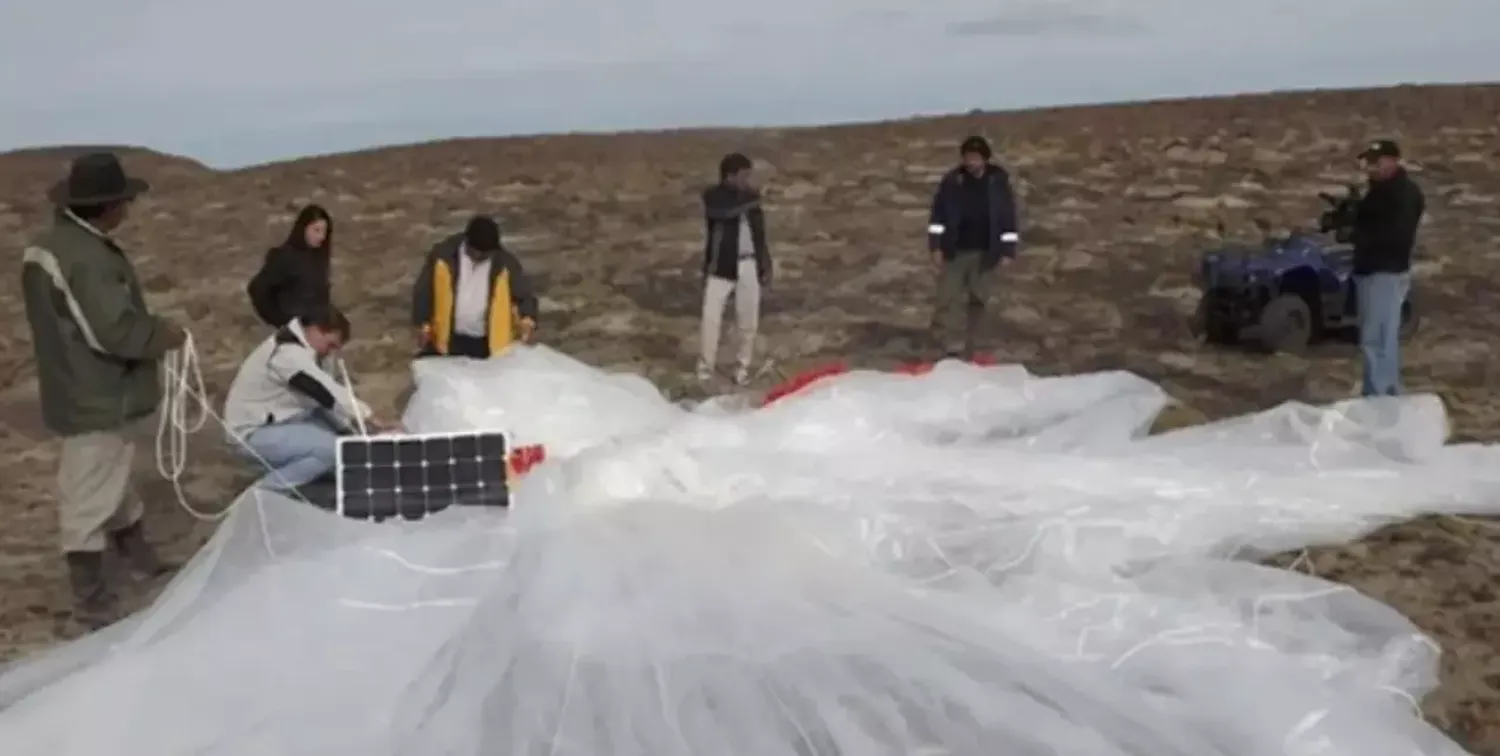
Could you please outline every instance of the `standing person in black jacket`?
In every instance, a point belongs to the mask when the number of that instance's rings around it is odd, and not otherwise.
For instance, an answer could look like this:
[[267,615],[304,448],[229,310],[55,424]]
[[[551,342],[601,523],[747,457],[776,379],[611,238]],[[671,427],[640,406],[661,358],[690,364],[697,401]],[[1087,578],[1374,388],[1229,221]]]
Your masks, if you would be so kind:
[[285,241],[267,252],[263,265],[249,283],[247,289],[253,307],[260,318],[274,328],[280,328],[299,315],[317,311],[330,304],[330,273],[333,230],[331,217],[323,207],[311,203],[300,210]]
[[706,235],[702,268],[704,284],[697,377],[704,381],[711,380],[716,368],[723,313],[732,293],[735,302],[738,348],[735,382],[740,385],[748,384],[758,329],[762,288],[770,284],[772,268],[767,242],[764,212],[760,205],[760,194],[751,186],[752,162],[744,154],[732,153],[722,158],[719,168],[720,182],[704,191],[702,197],[705,215]]
[[938,275],[937,304],[934,326],[947,357],[973,357],[978,326],[986,306],[995,269],[1014,258],[1019,240],[1017,214],[1013,191],[1007,171],[992,160],[992,149],[984,137],[970,136],[960,146],[961,164],[943,176],[933,198],[928,230],[929,252]]
[[1410,289],[1410,269],[1417,231],[1425,211],[1425,196],[1402,165],[1400,147],[1392,140],[1376,140],[1360,155],[1368,175],[1368,190],[1356,209],[1352,239],[1354,246],[1353,272],[1356,284],[1356,297],[1363,367],[1362,394],[1367,397],[1401,394],[1399,339],[1402,309]]

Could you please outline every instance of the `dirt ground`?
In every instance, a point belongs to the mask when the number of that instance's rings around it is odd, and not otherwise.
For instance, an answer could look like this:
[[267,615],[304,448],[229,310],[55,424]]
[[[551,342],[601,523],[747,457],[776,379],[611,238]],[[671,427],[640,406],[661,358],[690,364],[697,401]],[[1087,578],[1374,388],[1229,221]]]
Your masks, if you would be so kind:
[[[244,284],[301,203],[317,200],[336,217],[335,292],[357,324],[349,360],[370,403],[388,407],[405,386],[412,335],[405,323],[411,281],[426,246],[479,210],[498,214],[510,244],[542,284],[544,340],[593,364],[642,372],[675,392],[686,386],[696,328],[696,267],[703,229],[696,196],[724,152],[739,149],[758,159],[778,273],[766,300],[763,330],[768,353],[785,372],[839,359],[876,365],[923,354],[933,285],[924,239],[929,191],[967,133],[987,134],[1016,178],[1024,219],[1022,259],[1002,276],[988,338],[997,356],[1048,374],[1123,367],[1160,382],[1186,405],[1164,422],[1178,424],[1265,408],[1290,399],[1326,401],[1351,395],[1358,364],[1349,345],[1328,344],[1301,356],[1269,357],[1199,344],[1189,330],[1192,261],[1207,246],[1311,224],[1321,206],[1315,195],[1359,180],[1354,154],[1372,136],[1399,138],[1430,201],[1415,276],[1425,323],[1406,351],[1408,386],[1441,395],[1450,410],[1454,439],[1494,442],[1500,434],[1500,338],[1496,334],[1500,303],[1500,85],[1315,92],[999,113],[821,128],[691,131],[448,141],[301,160],[226,172],[142,150],[126,151],[127,166],[156,185],[119,235],[140,269],[154,307],[191,325],[213,390],[221,393],[237,362],[262,335],[244,294]],[[1493,580],[1500,557],[1500,526],[1485,521],[1433,518],[1393,526],[1354,545],[1314,549],[1303,565],[1398,607],[1444,646],[1443,684],[1424,706],[1428,716],[1475,752],[1500,752],[1500,611]],[[45,647],[65,631],[65,585],[54,550],[52,494],[56,447],[37,424],[35,383],[16,275],[0,287],[0,522],[0,659]],[[63,174],[70,149],[0,154],[0,245],[16,270],[24,239],[47,219],[43,191]],[[194,447],[187,493],[205,509],[223,505],[248,478],[208,432]],[[142,478],[155,539],[179,559],[189,556],[213,528],[187,516],[160,482]]]

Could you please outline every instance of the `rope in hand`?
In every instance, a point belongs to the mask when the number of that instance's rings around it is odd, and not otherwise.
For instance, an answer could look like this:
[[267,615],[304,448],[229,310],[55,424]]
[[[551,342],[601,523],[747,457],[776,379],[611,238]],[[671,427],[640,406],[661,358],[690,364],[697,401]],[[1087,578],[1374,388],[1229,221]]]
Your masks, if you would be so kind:
[[[217,522],[223,520],[233,508],[234,500],[218,512],[203,512],[192,505],[182,487],[182,479],[187,468],[189,436],[203,429],[211,418],[224,431],[225,436],[273,475],[278,474],[273,466],[245,442],[212,408],[211,400],[206,391],[192,334],[186,331],[184,341],[180,347],[167,353],[161,361],[163,392],[155,441],[155,453],[158,473],[171,484],[180,507],[195,519],[204,522]],[[277,493],[312,504],[302,493],[292,486],[288,485]]]
[[[158,473],[171,483],[180,505],[194,518],[203,521],[218,521],[228,514],[229,508],[213,513],[200,512],[190,504],[182,488],[182,478],[187,466],[188,436],[205,428],[211,412],[206,399],[202,375],[193,339],[190,333],[185,333],[183,344],[163,357],[161,364],[164,395],[158,413],[158,425],[155,440],[155,453]],[[193,404],[197,404],[198,415],[192,416]]]

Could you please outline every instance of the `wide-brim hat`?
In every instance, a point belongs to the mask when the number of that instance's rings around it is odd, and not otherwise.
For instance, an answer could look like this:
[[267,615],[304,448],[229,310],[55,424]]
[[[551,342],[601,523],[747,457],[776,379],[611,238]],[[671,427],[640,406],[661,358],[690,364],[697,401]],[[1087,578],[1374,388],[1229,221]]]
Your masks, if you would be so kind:
[[67,177],[51,187],[46,196],[58,206],[95,205],[132,199],[149,190],[150,186],[147,181],[127,175],[117,156],[112,153],[93,153],[80,156],[72,162]]

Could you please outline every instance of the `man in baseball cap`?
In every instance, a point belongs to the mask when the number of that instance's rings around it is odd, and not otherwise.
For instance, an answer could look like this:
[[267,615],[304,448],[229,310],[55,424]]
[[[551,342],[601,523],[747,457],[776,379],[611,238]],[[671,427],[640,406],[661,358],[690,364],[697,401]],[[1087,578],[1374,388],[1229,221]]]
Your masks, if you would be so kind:
[[1402,163],[1402,152],[1397,143],[1389,139],[1374,139],[1358,154],[1368,176],[1368,189],[1356,209],[1351,239],[1354,246],[1353,266],[1363,367],[1362,393],[1365,397],[1395,395],[1401,393],[1400,335],[1404,312],[1410,317],[1406,304],[1410,288],[1412,254],[1418,229],[1425,210],[1425,197],[1419,186],[1411,179]]

